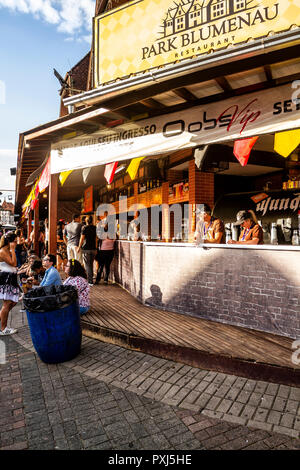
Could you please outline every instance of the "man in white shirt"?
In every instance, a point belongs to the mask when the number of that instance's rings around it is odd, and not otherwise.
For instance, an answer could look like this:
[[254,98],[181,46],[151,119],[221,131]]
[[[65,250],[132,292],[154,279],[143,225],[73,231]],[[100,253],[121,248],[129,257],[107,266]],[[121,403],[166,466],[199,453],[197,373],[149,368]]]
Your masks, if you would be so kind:
[[79,244],[81,233],[82,224],[78,222],[80,221],[80,214],[74,214],[72,218],[72,222],[66,225],[64,229],[63,236],[64,241],[67,247],[67,253],[68,259],[75,259],[82,263],[82,255],[81,250],[77,251]]

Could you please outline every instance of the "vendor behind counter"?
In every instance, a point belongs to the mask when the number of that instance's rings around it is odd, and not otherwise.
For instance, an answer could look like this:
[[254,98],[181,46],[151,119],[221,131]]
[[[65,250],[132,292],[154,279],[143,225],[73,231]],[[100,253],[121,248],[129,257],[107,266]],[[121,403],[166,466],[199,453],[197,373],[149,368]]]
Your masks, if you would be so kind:
[[241,231],[240,233],[239,240],[237,241],[231,239],[226,243],[231,244],[243,244],[252,245],[263,244],[263,231],[257,220],[255,215],[253,211],[240,210],[237,215],[237,221],[232,225],[241,227]]
[[196,211],[197,219],[196,230],[194,236],[196,242],[201,243],[212,243],[221,244],[225,243],[225,230],[223,222],[220,218],[216,218],[211,215],[212,213],[210,206],[206,204],[200,204]]
[[[293,242],[293,236],[300,233],[300,194],[299,189],[291,189],[289,190],[273,190],[255,191],[239,193],[231,193],[225,194],[217,200],[213,211],[213,215],[222,219],[225,224],[225,229],[227,238],[239,239],[239,226],[235,226],[236,215],[241,209],[249,211],[253,211],[260,226],[262,227],[264,244],[272,244],[285,245],[300,244]],[[232,231],[232,236],[229,232]]]

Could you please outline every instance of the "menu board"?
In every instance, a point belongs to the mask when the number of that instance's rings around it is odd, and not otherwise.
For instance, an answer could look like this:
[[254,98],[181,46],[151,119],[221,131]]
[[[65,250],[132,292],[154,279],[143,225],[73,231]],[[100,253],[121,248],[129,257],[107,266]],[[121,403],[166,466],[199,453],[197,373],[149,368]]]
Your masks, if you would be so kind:
[[91,184],[84,192],[84,213],[92,212],[93,210],[93,187]]

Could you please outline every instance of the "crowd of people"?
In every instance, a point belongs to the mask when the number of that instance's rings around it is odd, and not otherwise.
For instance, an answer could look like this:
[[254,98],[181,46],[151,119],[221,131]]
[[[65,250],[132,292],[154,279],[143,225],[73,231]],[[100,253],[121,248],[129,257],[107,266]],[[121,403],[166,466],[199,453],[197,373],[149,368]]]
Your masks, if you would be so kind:
[[[79,214],[74,214],[70,223],[65,224],[63,220],[59,221],[57,227],[57,254],[48,253],[49,233],[47,219],[40,227],[39,233],[35,238],[34,229],[26,239],[21,229],[1,235],[0,244],[0,298],[2,305],[0,312],[1,326],[0,335],[9,335],[15,333],[15,329],[7,326],[7,320],[10,311],[28,290],[41,286],[58,286],[62,284],[75,286],[78,292],[80,313],[85,314],[90,308],[90,287],[99,283],[104,273],[104,283],[108,283],[110,268],[114,255],[115,236],[109,233],[108,213],[106,212],[99,219],[97,225],[94,225],[92,216],[86,216],[82,221]],[[195,241],[199,243],[213,243],[220,244],[225,243],[225,231],[224,224],[220,218],[212,216],[211,208],[206,204],[201,204],[197,210],[197,222],[195,234]],[[234,225],[241,227],[239,240],[226,240],[230,244],[263,244],[263,231],[252,211],[243,210],[237,213],[237,219]],[[138,230],[138,211],[131,223],[132,240],[136,239],[135,235]],[[38,246],[33,246],[37,240]]]
[[61,219],[57,226],[57,254],[48,253],[49,234],[48,229],[48,221],[41,225],[37,239],[39,245],[33,250],[35,238],[34,229],[26,239],[21,229],[3,234],[0,240],[0,300],[2,300],[2,307],[0,311],[1,326],[0,335],[10,335],[17,332],[17,330],[7,326],[8,314],[16,304],[30,289],[47,286],[72,285],[77,289],[80,315],[86,314],[90,307],[90,288],[94,283],[98,285],[104,272],[104,283],[108,283],[110,268],[114,255],[115,240],[108,232],[108,212],[98,218],[97,226],[94,225],[92,216],[88,216],[80,222],[80,214],[74,214],[71,222],[66,224]]

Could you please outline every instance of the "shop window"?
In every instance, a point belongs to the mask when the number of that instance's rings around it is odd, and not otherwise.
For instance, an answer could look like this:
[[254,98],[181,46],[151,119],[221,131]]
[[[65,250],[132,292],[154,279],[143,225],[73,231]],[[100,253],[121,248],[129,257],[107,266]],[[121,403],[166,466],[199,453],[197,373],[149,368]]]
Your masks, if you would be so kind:
[[139,183],[138,190],[138,192],[139,194],[147,191],[152,191],[150,190],[155,189],[161,186],[162,183],[161,180],[157,179],[150,179]]
[[246,8],[246,1],[244,0],[235,0],[234,5],[234,11],[237,11],[242,10]]
[[222,16],[225,15],[225,1],[212,5],[212,16],[213,18],[217,18]]

